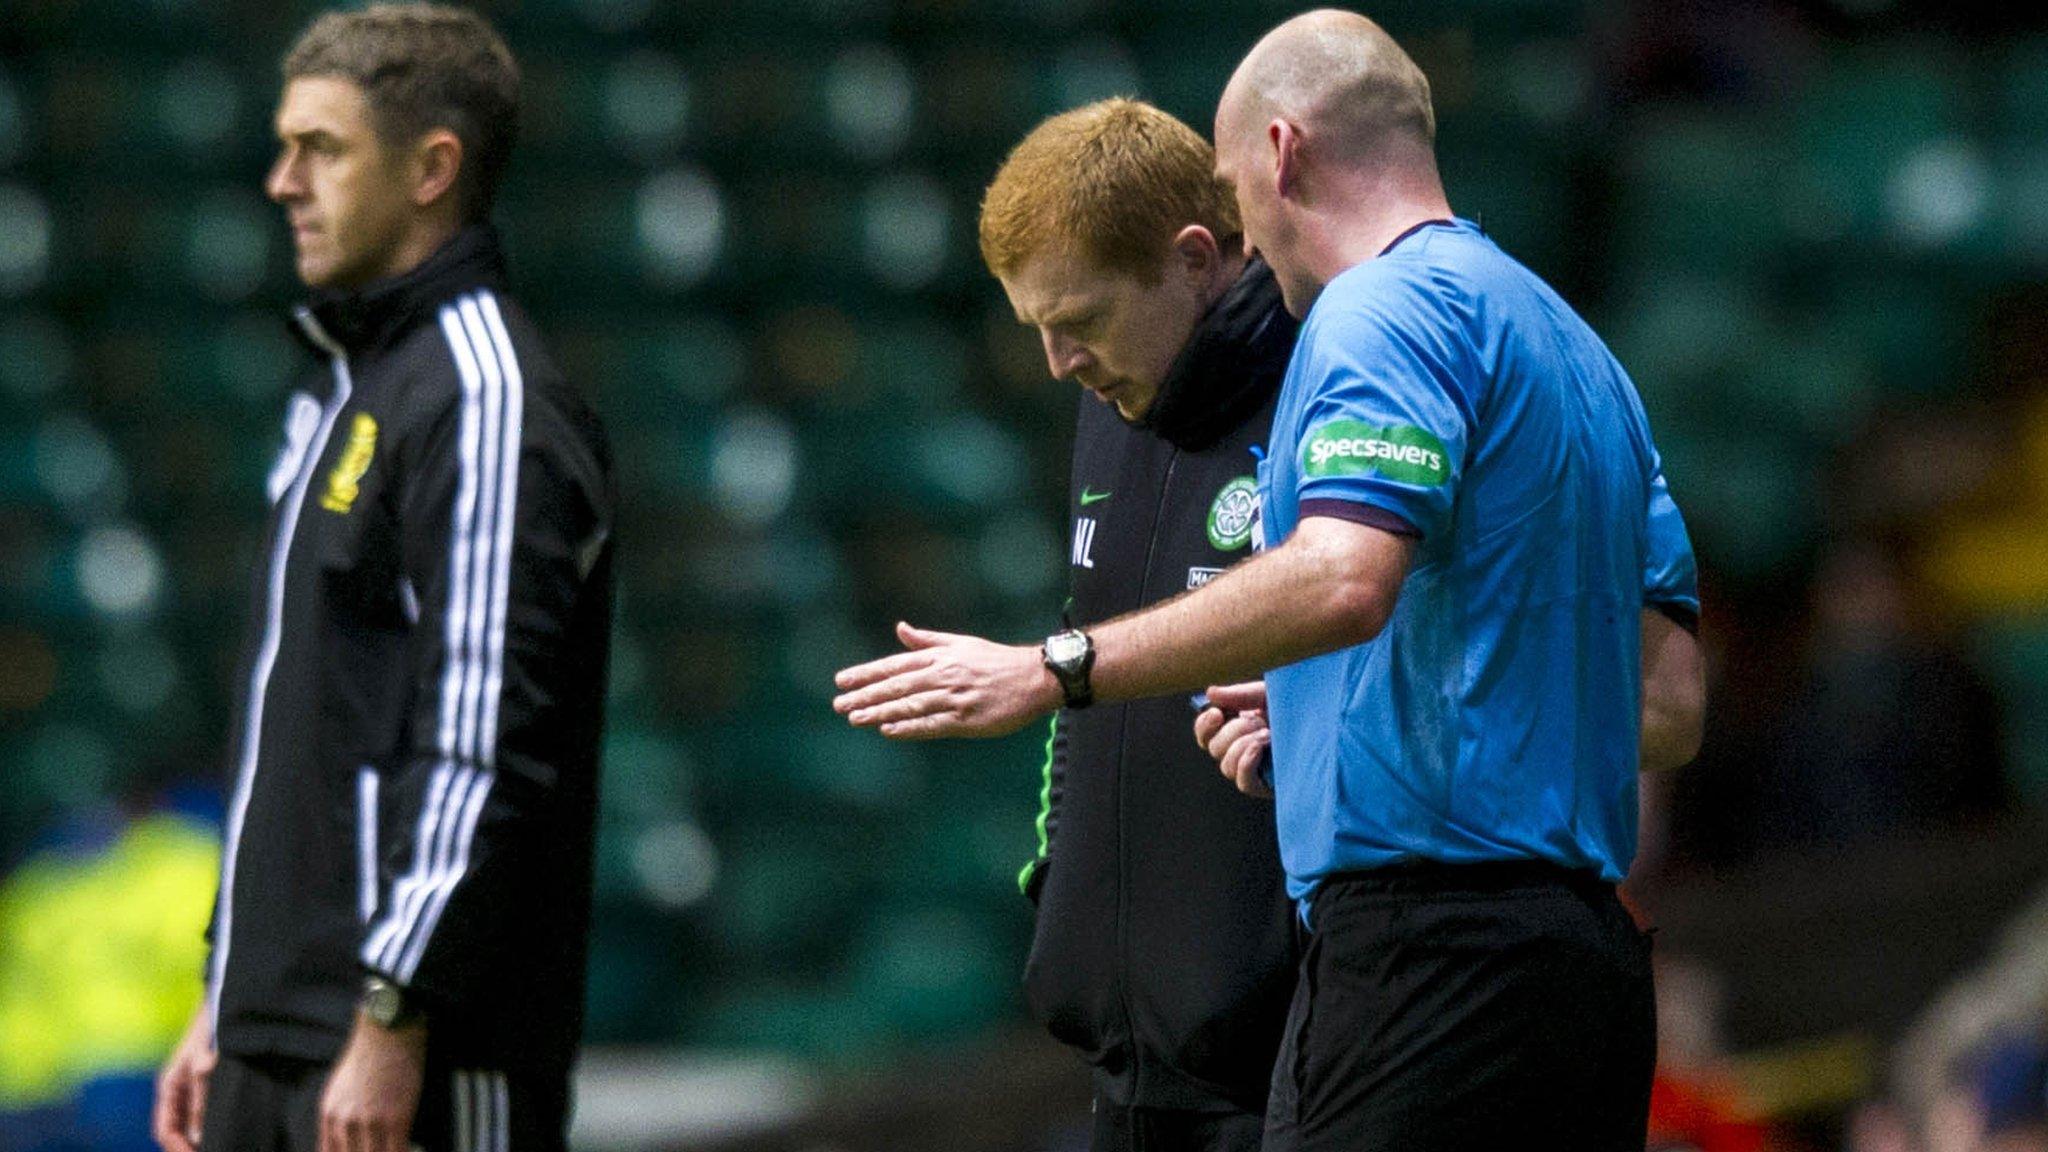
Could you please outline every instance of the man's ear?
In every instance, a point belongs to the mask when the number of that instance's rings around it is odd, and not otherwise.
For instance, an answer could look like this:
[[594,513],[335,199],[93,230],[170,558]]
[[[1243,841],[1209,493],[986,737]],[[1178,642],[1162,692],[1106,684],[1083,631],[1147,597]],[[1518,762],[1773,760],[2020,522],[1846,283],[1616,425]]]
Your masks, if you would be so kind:
[[1275,195],[1283,199],[1299,194],[1301,134],[1299,128],[1284,119],[1276,118],[1269,123],[1266,134],[1272,151],[1272,178]]
[[434,129],[423,135],[414,147],[412,161],[411,199],[416,207],[428,208],[453,195],[464,157],[461,139],[448,129]]
[[1175,235],[1171,243],[1172,261],[1192,279],[1199,283],[1211,276],[1221,261],[1220,243],[1207,226],[1192,224],[1186,226]]

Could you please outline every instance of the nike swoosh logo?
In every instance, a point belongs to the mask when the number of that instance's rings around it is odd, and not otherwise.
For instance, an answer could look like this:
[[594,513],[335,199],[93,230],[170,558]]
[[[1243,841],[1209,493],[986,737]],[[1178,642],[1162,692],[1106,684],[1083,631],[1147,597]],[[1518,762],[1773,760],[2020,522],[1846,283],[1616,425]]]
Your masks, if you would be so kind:
[[1107,499],[1114,493],[1110,491],[1094,492],[1085,487],[1079,498],[1080,505],[1085,507]]

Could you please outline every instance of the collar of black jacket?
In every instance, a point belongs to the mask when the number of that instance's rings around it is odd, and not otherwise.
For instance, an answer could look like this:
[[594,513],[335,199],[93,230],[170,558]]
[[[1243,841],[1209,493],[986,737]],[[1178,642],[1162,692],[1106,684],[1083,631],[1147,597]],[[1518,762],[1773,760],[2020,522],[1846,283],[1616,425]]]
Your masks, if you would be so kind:
[[1198,451],[1216,444],[1258,411],[1281,385],[1299,324],[1286,313],[1277,281],[1266,263],[1254,256],[1234,284],[1210,307],[1170,368],[1153,405],[1136,426],[1149,429],[1185,451]]
[[404,274],[376,281],[351,292],[318,292],[293,311],[293,333],[317,352],[331,356],[338,350],[353,356],[381,348],[462,291],[483,286],[495,286],[503,277],[503,261],[496,229],[487,224],[465,227],[422,263]]

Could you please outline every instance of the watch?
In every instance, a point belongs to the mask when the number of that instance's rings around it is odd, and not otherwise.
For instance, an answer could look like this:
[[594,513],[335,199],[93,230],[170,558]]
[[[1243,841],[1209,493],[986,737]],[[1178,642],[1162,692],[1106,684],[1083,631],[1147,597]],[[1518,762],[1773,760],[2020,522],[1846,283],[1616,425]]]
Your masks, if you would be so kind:
[[1080,629],[1070,628],[1046,638],[1042,646],[1042,660],[1059,684],[1063,693],[1065,706],[1071,709],[1085,708],[1095,700],[1090,675],[1095,656],[1092,639]]
[[421,1022],[423,1015],[409,997],[403,987],[380,976],[373,975],[366,978],[359,1008],[372,1022],[385,1029],[394,1029]]

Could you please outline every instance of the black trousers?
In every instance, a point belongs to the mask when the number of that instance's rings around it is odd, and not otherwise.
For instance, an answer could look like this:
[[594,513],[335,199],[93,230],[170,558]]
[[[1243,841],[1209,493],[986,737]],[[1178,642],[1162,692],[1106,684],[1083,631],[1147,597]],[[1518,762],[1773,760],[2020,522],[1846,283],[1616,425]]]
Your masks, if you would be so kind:
[[[422,1152],[564,1152],[570,1095],[567,1075],[546,1076],[444,1066],[430,1054],[411,1140]],[[331,1068],[330,1064],[272,1057],[243,1057],[223,1053],[212,1075],[205,1109],[201,1152],[316,1152],[318,1144],[318,1109]]]
[[1091,1152],[1259,1152],[1264,1118],[1253,1112],[1212,1113],[1165,1109],[1121,1107],[1099,1099],[1095,1102],[1094,1125]]
[[1655,1055],[1655,1021],[1649,943],[1607,883],[1535,862],[1457,866],[1422,865],[1340,876],[1325,882],[1312,901],[1310,940],[1276,1066],[1267,1116],[1264,1152],[1474,1152],[1489,1148],[1570,1149],[1574,1152],[1643,1152]]

